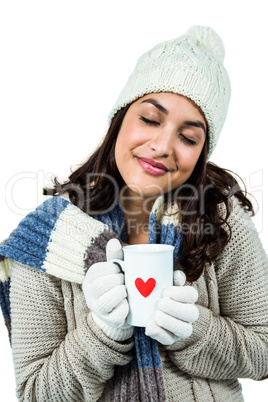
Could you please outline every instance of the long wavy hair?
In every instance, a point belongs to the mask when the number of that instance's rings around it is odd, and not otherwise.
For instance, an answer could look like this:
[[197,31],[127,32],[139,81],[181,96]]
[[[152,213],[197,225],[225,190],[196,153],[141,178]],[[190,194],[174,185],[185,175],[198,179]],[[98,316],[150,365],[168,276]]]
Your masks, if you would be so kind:
[[[223,250],[231,238],[232,233],[228,220],[232,210],[231,195],[237,197],[244,208],[254,215],[253,206],[231,172],[207,161],[208,143],[208,134],[204,146],[197,163],[188,181],[178,188],[171,191],[167,203],[177,203],[180,213],[182,240],[182,254],[180,258],[180,262],[185,272],[188,281],[193,282],[200,277],[207,263],[211,264]],[[53,188],[44,188],[43,194],[57,196],[68,192],[70,201],[88,214],[93,215],[103,213],[112,208],[125,184],[118,170],[115,160],[115,146],[118,133],[125,115],[131,104],[123,108],[115,115],[104,139],[101,144],[91,155],[87,161],[70,174],[67,181],[60,183],[57,178],[53,179]],[[224,206],[224,215],[219,209],[219,203]]]

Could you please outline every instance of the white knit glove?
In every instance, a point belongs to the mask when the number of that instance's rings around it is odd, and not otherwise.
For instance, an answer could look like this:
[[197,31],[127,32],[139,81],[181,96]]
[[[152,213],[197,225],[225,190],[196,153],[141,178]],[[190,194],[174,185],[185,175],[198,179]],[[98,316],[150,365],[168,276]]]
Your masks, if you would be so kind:
[[178,340],[189,337],[192,333],[192,323],[198,319],[199,315],[199,310],[194,304],[198,298],[198,293],[194,287],[190,286],[184,286],[186,279],[185,274],[181,271],[174,271],[173,279],[175,286],[168,287],[164,290],[163,295],[158,304],[157,310],[154,317],[154,321],[151,321],[147,326],[145,330],[146,335],[149,336],[164,345],[171,345]]
[[82,287],[87,305],[92,313],[92,317],[96,323],[109,338],[119,341],[123,341],[131,337],[135,328],[125,322],[129,311],[129,307],[127,299],[127,294],[124,282],[124,275],[116,264],[108,261],[115,258],[123,260],[123,252],[120,242],[116,239],[112,239],[107,243],[106,252],[107,262],[96,263],[91,266],[86,274]]

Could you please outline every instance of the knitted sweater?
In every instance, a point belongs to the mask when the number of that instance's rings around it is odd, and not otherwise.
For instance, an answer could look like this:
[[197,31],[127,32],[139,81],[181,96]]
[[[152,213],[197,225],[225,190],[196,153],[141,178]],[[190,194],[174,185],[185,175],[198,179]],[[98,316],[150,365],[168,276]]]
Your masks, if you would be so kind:
[[[177,402],[243,401],[240,384],[237,379],[243,377],[258,380],[268,375],[268,260],[250,217],[234,197],[233,201],[234,207],[229,222],[232,228],[232,239],[212,266],[206,268],[203,275],[192,285],[197,289],[199,296],[197,303],[200,314],[199,318],[193,325],[193,333],[189,338],[178,341],[171,346],[159,346],[162,369],[167,400]],[[108,338],[94,322],[85,300],[80,284],[58,278],[12,260],[7,260],[12,272],[10,293],[12,317],[12,342],[17,388],[17,395],[20,401],[109,401],[111,388],[115,398],[118,391],[113,385],[115,381],[120,388],[120,379],[116,381],[115,376],[120,373],[123,385],[124,370],[116,370],[132,360],[133,341],[117,342]],[[181,269],[178,262],[174,269]]]

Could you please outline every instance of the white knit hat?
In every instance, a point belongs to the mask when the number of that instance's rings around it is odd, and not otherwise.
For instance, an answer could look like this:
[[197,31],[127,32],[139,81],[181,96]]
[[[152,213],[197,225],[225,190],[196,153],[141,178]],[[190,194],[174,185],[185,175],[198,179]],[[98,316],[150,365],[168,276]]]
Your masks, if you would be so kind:
[[115,114],[123,107],[143,96],[150,93],[161,92],[171,92],[183,95],[194,101],[202,110],[207,120],[209,128],[209,146],[208,157],[210,156],[217,143],[227,113],[230,97],[231,89],[229,77],[223,65],[225,52],[222,41],[216,32],[209,27],[193,26],[181,37],[158,44],[152,49],[141,56],[138,60],[135,68],[118,98],[109,116],[110,124]]

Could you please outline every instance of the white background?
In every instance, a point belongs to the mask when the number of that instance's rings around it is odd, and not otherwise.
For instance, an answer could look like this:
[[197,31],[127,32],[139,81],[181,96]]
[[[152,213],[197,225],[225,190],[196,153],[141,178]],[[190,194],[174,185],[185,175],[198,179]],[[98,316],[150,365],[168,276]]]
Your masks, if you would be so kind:
[[[171,0],[99,1],[37,1],[0,1],[0,131],[1,135],[0,180],[0,208],[1,212],[0,239],[5,239],[23,216],[43,201],[42,186],[48,182],[51,174],[55,174],[62,180],[70,174],[70,167],[83,162],[99,142],[106,130],[107,116],[124,84],[140,55],[159,42],[180,36],[192,25],[211,25],[223,39],[226,50],[225,64],[232,81],[232,96],[228,116],[217,147],[211,158],[212,161],[239,174],[246,181],[249,191],[258,199],[259,211],[254,221],[267,252],[268,224],[267,211],[268,192],[267,119],[268,69],[267,44],[268,34],[266,1],[175,1]],[[15,386],[11,352],[3,323],[0,319],[0,365],[1,401],[15,402]],[[267,402],[268,381],[258,382],[242,379],[245,401]]]

